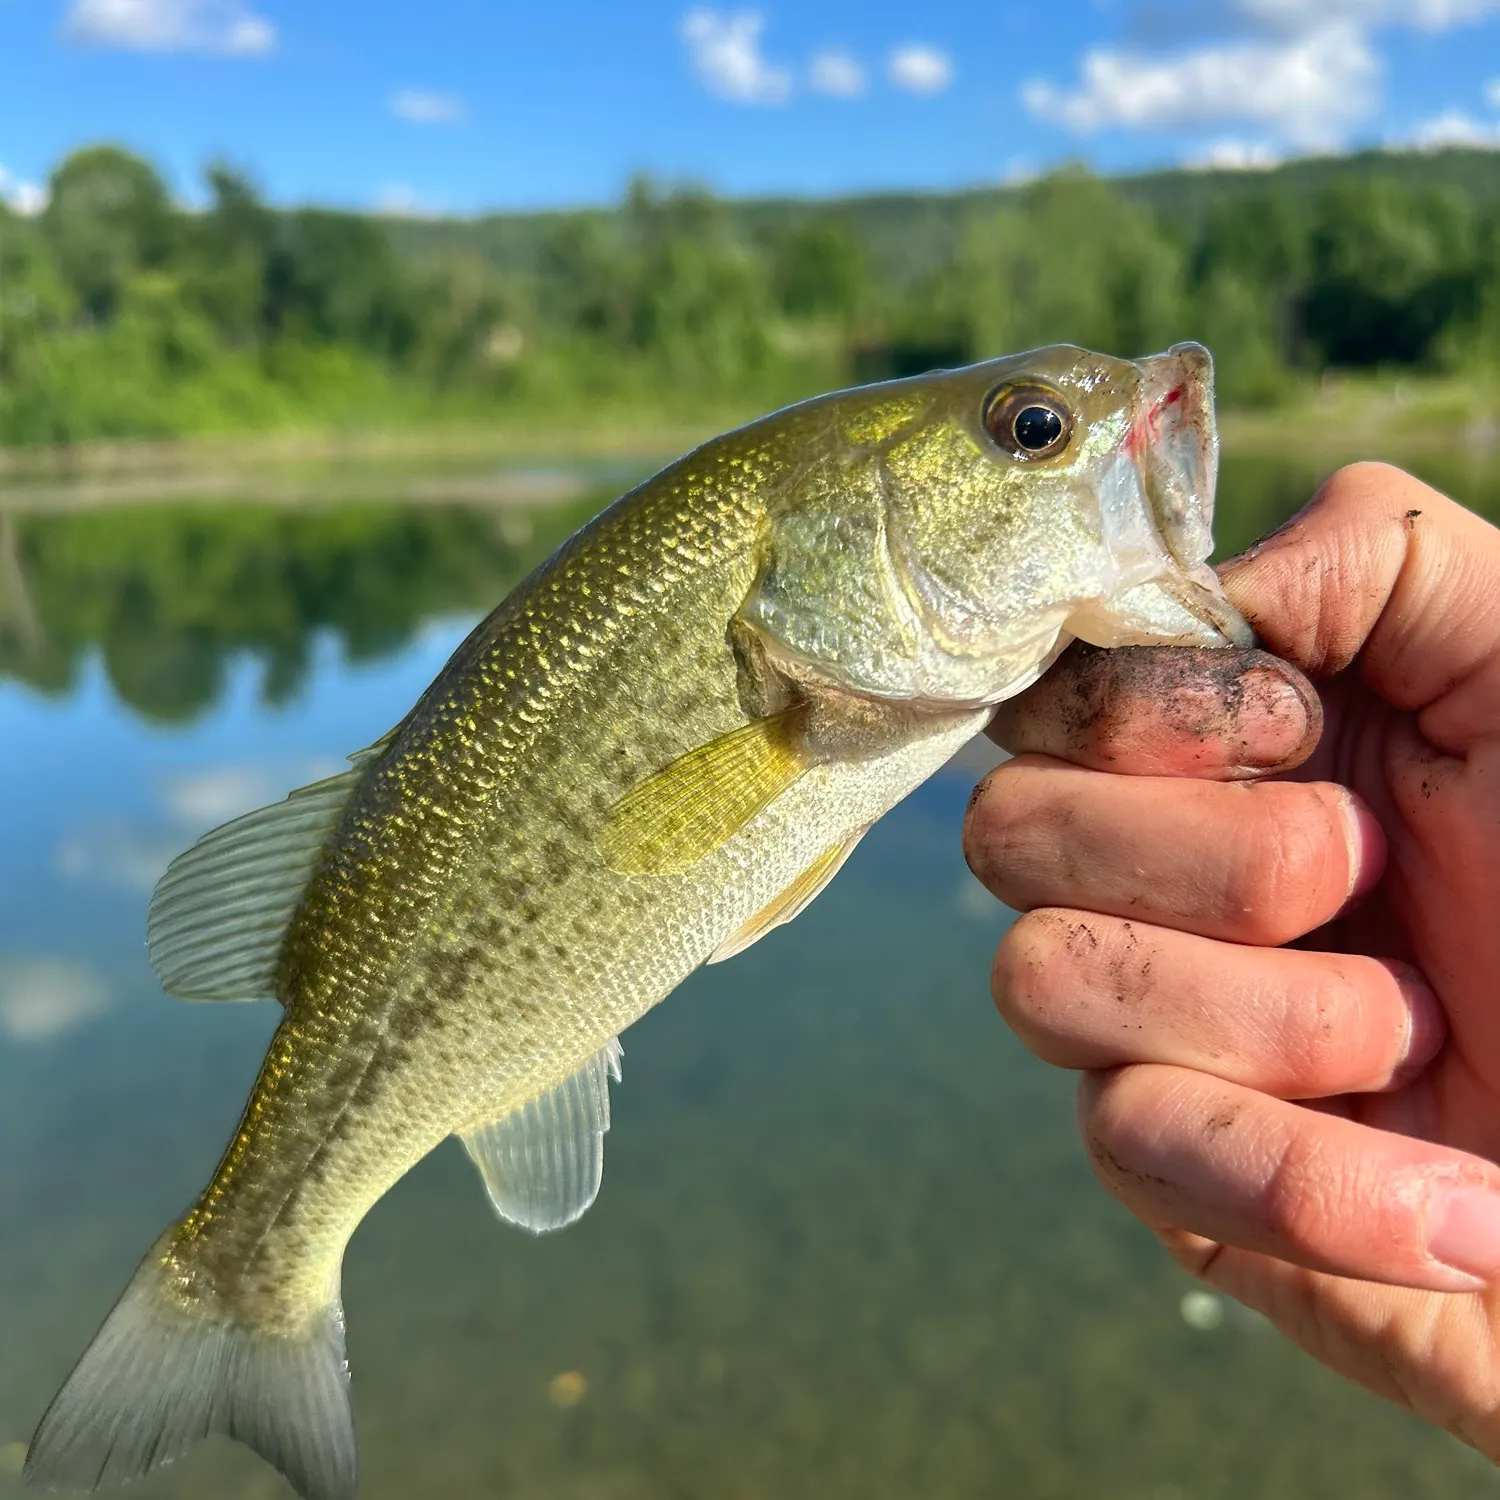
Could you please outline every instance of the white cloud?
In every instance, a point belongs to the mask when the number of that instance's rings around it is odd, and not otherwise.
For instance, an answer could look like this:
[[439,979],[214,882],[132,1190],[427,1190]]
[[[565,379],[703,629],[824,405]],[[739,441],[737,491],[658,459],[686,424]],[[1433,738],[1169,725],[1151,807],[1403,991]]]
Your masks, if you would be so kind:
[[1235,40],[1162,57],[1099,48],[1084,55],[1081,86],[1070,93],[1045,80],[1029,80],[1020,91],[1023,104],[1034,115],[1082,133],[1113,127],[1152,129],[1203,126],[1230,120],[1255,122],[1304,147],[1335,144],[1348,127],[1366,118],[1375,106],[1380,67],[1365,32],[1346,21],[1337,21],[1289,38]]
[[809,77],[812,88],[816,91],[836,98],[849,99],[860,97],[866,92],[867,80],[865,69],[846,52],[830,49],[817,54],[810,65]]
[[423,202],[413,186],[405,183],[390,183],[381,188],[376,203],[374,212],[385,217],[415,219],[438,217],[442,215],[442,209],[432,204]]
[[1500,108],[1500,77],[1488,81],[1484,86],[1483,92],[1485,100],[1491,107]]
[[791,93],[791,74],[787,68],[770,64],[760,52],[760,38],[765,18],[755,11],[723,14],[707,9],[695,9],[685,16],[681,29],[694,69],[702,83],[713,93],[732,102],[769,105],[785,103]]
[[24,216],[32,216],[41,212],[46,206],[49,196],[46,188],[39,184],[18,178],[0,163],[0,201],[16,212]]
[[1500,149],[1500,124],[1480,121],[1460,110],[1452,109],[1419,123],[1406,139],[1391,139],[1387,144],[1399,148],[1404,147],[1421,151],[1437,151],[1449,148]]
[[135,893],[150,892],[174,856],[186,845],[184,837],[141,827],[118,818],[92,820],[72,830],[57,848],[55,859],[57,871],[71,879],[87,881]]
[[421,124],[436,124],[455,123],[466,116],[466,107],[463,100],[454,95],[404,88],[393,95],[388,104],[392,113],[409,122]]
[[951,59],[946,53],[934,47],[918,44],[911,44],[895,49],[890,56],[888,69],[891,79],[897,86],[910,92],[921,94],[933,94],[944,91],[953,81],[954,69]]
[[1238,11],[1249,18],[1296,32],[1306,32],[1333,21],[1346,21],[1361,27],[1391,24],[1409,26],[1436,34],[1478,22],[1500,10],[1500,0],[1318,0],[1314,5],[1307,0],[1239,0]]
[[226,765],[165,778],[157,793],[163,817],[154,823],[138,823],[116,817],[98,818],[75,827],[60,843],[55,854],[56,869],[66,877],[139,893],[149,892],[173,858],[205,831],[240,815],[283,798],[294,787],[317,781],[347,768],[341,764],[310,757],[261,766]]
[[0,958],[0,1032],[19,1043],[44,1043],[73,1029],[102,1012],[109,1004],[109,990],[103,979],[93,969],[77,963],[49,957]]
[[[198,772],[180,774],[166,779],[160,789],[160,801],[178,823],[186,827],[212,827],[283,797],[287,790],[287,779],[266,767],[228,765]],[[332,774],[320,765],[318,774]]]
[[75,0],[63,27],[66,36],[77,43],[150,52],[192,51],[238,56],[261,56],[273,51],[277,35],[274,25],[236,0]]
[[1212,141],[1185,157],[1182,164],[1189,169],[1231,171],[1264,171],[1276,166],[1285,158],[1267,142],[1227,138]]

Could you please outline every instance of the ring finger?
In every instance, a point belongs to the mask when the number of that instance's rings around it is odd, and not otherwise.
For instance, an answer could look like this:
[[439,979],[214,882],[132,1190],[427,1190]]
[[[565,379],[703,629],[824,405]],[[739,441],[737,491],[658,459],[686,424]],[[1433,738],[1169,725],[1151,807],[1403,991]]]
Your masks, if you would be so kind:
[[1407,965],[1356,955],[1253,948],[1090,912],[1043,908],[1019,918],[999,946],[992,972],[993,997],[1008,1023],[1035,1053],[1057,1066],[1096,1070],[1144,1061],[1190,1067],[1283,1099],[1307,1099],[1390,1088],[1416,1074],[1436,1053],[1446,1033],[1441,1008],[1420,975]]

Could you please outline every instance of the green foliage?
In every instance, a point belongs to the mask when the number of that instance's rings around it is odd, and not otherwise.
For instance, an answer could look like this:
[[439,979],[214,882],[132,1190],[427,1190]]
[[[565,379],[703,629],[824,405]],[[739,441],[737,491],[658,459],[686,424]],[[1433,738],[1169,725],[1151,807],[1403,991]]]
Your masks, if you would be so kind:
[[52,173],[42,226],[61,274],[93,321],[106,322],[115,312],[126,282],[138,272],[165,265],[174,250],[174,216],[164,183],[150,164],[114,146],[97,146],[74,153]]
[[838,204],[724,203],[701,190],[634,181],[618,210],[425,223],[265,205],[248,177],[221,163],[207,169],[207,206],[193,213],[176,206],[152,165],[111,145],[79,150],[53,172],[49,207],[33,221],[0,210],[0,442],[71,442],[96,437],[464,419],[584,418],[604,408],[689,418],[695,411],[776,404],[846,380],[901,375],[1061,339],[1130,356],[1191,336],[1213,348],[1226,402],[1259,405],[1281,401],[1329,368],[1396,366],[1483,374],[1500,366],[1500,158],[1484,153],[1297,163],[1272,174],[1182,173],[1107,182],[1073,167],[1021,188],[932,197],[881,197]]
[[772,277],[782,312],[792,318],[825,317],[848,321],[861,310],[869,294],[869,272],[865,250],[848,221],[835,216],[819,216],[782,233],[774,243]]
[[1069,341],[1106,351],[1145,352],[1188,334],[1183,315],[1181,251],[1151,216],[1121,197],[1102,180],[1072,168],[1032,185],[1013,201],[973,226],[961,251],[960,274],[969,308],[971,346],[998,351]]
[[1336,182],[1323,196],[1311,238],[1311,268],[1304,308],[1304,331],[1322,362],[1330,364],[1416,363],[1427,359],[1440,335],[1457,321],[1471,321],[1477,301],[1477,217],[1470,203],[1452,189],[1411,189],[1377,176],[1369,180]]

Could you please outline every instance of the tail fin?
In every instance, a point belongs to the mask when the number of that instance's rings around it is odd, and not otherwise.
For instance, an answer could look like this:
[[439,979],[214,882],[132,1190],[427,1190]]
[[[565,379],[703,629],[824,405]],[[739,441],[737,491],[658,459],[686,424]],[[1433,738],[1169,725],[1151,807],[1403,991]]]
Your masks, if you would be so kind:
[[223,1433],[249,1446],[280,1471],[305,1500],[352,1500],[356,1486],[356,1454],[341,1310],[336,1297],[315,1329],[302,1337],[264,1332],[187,1305],[167,1286],[159,1247],[148,1256],[44,1415],[30,1446],[23,1474],[30,1485],[44,1488],[88,1490],[129,1482],[174,1459],[210,1433]]

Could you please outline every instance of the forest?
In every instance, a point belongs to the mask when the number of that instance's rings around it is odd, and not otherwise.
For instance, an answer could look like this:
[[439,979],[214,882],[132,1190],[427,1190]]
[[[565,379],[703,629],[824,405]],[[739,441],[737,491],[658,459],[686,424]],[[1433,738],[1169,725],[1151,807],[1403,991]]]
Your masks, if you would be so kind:
[[0,444],[68,444],[94,439],[435,423],[477,425],[753,411],[842,383],[905,374],[1061,339],[1131,355],[1194,336],[1213,348],[1226,405],[1276,406],[1330,370],[1382,369],[1471,376],[1479,389],[1500,380],[1500,154],[1382,154],[1295,164],[1265,173],[1179,172],[1106,180],[1071,167],[1017,188],[830,202],[726,202],[699,188],[637,180],[613,208],[432,222],[267,204],[245,173],[211,164],[197,205],[184,208],[152,163],[111,144],[76,151],[51,172],[46,209],[29,219],[0,208]]

